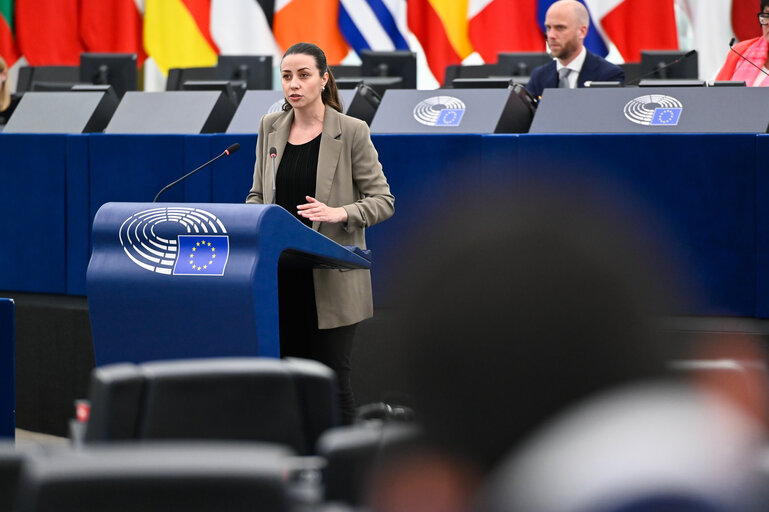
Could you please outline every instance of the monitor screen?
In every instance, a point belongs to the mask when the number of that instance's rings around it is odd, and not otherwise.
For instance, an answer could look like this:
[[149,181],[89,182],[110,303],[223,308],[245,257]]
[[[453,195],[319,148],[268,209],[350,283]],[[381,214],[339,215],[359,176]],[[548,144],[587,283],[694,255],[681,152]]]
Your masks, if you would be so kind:
[[537,67],[550,62],[552,58],[548,53],[542,52],[514,52],[510,53],[499,53],[497,65],[498,69],[498,74],[502,75],[521,76],[530,76],[532,71]]
[[218,59],[216,80],[242,81],[246,82],[246,88],[250,90],[268,90],[272,89],[273,83],[273,71],[272,56],[258,55],[220,55]]
[[111,85],[120,99],[128,91],[138,91],[137,54],[101,53],[82,53],[80,61],[80,81],[100,85]]
[[[689,52],[681,50],[657,50],[653,51],[641,51],[641,77],[653,79],[698,79],[698,58],[695,51],[690,57],[683,58]],[[680,59],[677,63],[673,62]]]
[[403,89],[416,89],[417,79],[416,53],[404,50],[388,51],[379,51],[363,50],[360,52],[361,62],[361,74],[365,77],[401,77],[403,80]]

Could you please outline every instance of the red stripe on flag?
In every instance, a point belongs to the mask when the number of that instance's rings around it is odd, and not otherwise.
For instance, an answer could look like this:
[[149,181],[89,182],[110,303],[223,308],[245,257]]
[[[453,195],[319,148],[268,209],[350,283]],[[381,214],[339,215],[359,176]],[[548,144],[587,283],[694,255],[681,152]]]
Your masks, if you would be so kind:
[[3,16],[0,14],[0,56],[2,56],[8,67],[11,67],[20,57],[19,51],[14,39],[12,31],[9,25]]
[[516,3],[500,0],[494,0],[469,21],[469,36],[474,48],[487,63],[497,62],[497,53],[503,52],[522,51],[545,52],[545,38],[537,20],[537,0],[520,0]]
[[146,57],[143,46],[143,20],[134,0],[81,0],[80,25],[81,37],[87,51],[92,52],[137,53],[139,67],[143,63]]
[[422,46],[429,67],[435,78],[440,82],[444,80],[446,67],[455,64],[461,64],[462,59],[454,49],[449,40],[441,20],[427,0],[410,0],[408,6],[408,27],[415,35]]
[[211,0],[181,0],[192,16],[196,23],[204,38],[214,51],[215,53],[219,54],[219,50],[212,37],[210,29]]
[[738,40],[741,41],[757,37],[763,34],[758,22],[757,15],[759,11],[759,2],[752,0],[732,0],[731,19],[733,32]]
[[85,50],[81,43],[79,32],[78,0],[17,0],[16,5],[15,26],[18,45],[21,52],[32,66],[45,65],[79,65],[80,54]]
[[625,0],[600,20],[607,35],[616,46],[624,59],[629,62],[640,61],[640,50],[671,49],[678,49],[678,40],[673,0]]

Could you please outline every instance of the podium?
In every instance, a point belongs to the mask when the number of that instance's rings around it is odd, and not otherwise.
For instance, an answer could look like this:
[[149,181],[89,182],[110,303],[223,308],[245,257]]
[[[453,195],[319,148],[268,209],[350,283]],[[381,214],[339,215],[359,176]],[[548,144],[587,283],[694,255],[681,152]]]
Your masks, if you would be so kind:
[[277,279],[278,267],[346,268],[368,269],[372,265],[364,250],[342,246],[306,226],[282,208],[276,205],[167,203],[107,203],[98,210],[93,223],[93,250],[87,272],[87,290],[96,364],[187,358],[254,356],[275,357],[280,356]]

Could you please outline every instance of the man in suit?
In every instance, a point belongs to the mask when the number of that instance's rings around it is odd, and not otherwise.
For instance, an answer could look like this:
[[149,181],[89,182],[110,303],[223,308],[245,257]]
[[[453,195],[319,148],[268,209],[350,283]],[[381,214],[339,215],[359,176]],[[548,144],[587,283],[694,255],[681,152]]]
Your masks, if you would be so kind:
[[568,88],[583,87],[586,81],[618,81],[624,84],[624,73],[621,68],[586,50],[584,46],[584,39],[587,33],[589,24],[589,15],[585,6],[577,0],[559,0],[551,5],[546,14],[545,23],[547,42],[554,60],[533,70],[526,88],[537,101],[545,88]]

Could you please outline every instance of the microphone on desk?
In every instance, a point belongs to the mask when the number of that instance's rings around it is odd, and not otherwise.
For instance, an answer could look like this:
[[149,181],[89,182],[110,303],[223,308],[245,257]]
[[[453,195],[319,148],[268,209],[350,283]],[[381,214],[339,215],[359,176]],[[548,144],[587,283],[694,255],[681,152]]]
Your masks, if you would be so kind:
[[276,164],[277,150],[274,146],[269,148],[269,155],[272,161],[273,179],[273,193],[276,189]]
[[664,70],[696,54],[696,50],[692,49],[682,56],[670,61],[660,64],[650,71],[651,72],[646,73],[632,81],[625,84],[627,86],[633,85],[637,85],[642,80],[662,70]]
[[215,157],[197,168],[171,183],[162,188],[154,198],[153,202],[157,202],[158,199],[163,192],[197,172],[222,157],[227,156],[237,151],[240,147],[240,143],[234,143],[225,150],[220,154]]
[[746,57],[741,53],[734,49],[733,46],[736,42],[736,38],[732,37],[729,43],[730,51],[734,52],[744,60],[750,64],[755,67],[764,74],[769,75],[766,70],[756,64]]

